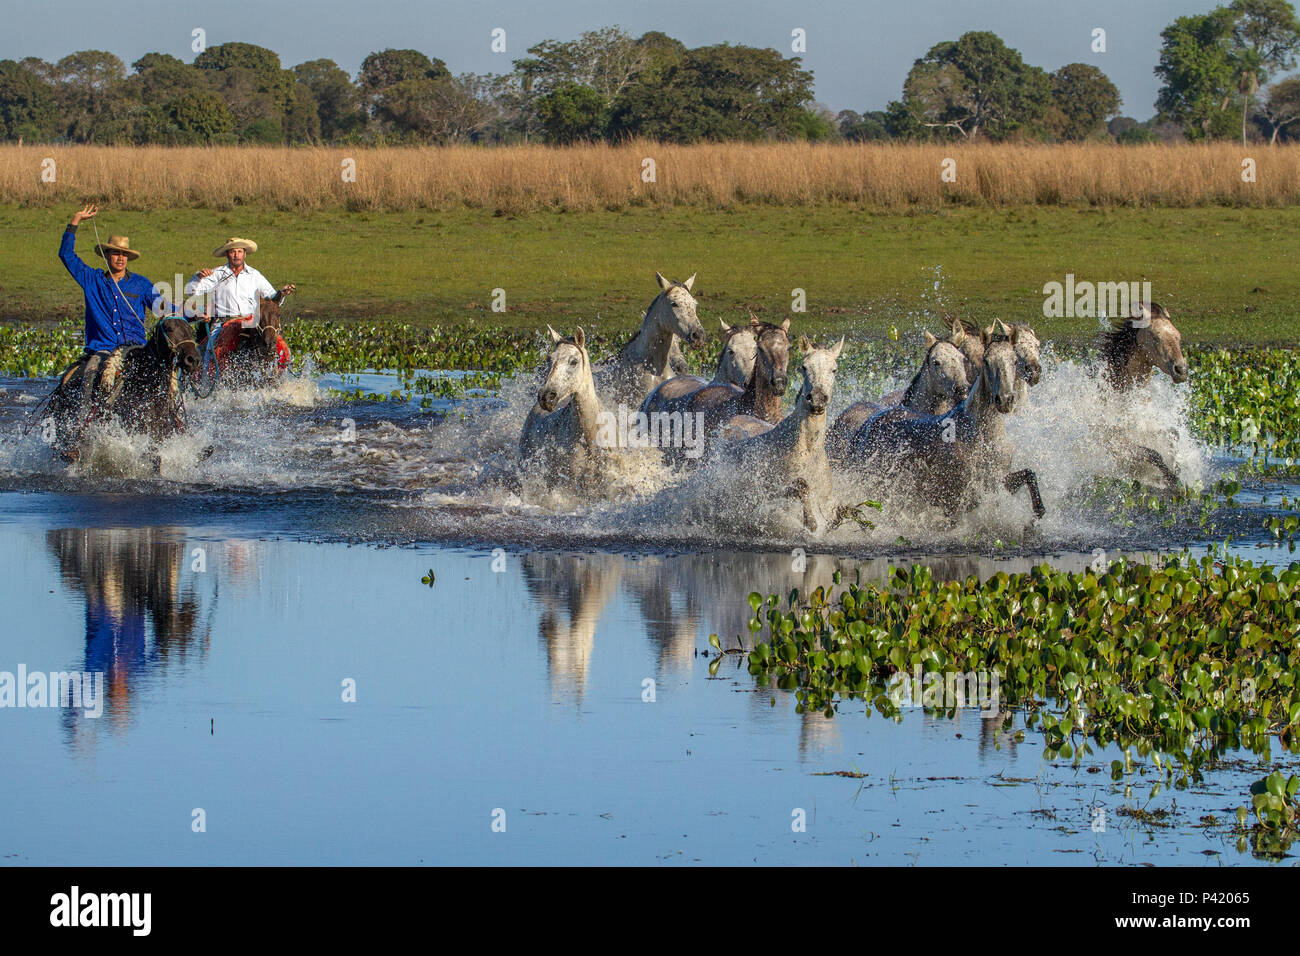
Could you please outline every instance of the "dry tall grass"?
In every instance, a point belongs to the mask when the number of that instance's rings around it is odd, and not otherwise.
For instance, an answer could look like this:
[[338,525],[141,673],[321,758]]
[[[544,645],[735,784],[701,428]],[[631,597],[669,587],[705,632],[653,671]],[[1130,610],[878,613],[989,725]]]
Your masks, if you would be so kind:
[[[484,208],[519,214],[542,209],[585,210],[643,205],[723,207],[735,204],[806,205],[846,203],[887,210],[960,204],[987,205],[1057,204],[1163,206],[1229,205],[1276,206],[1300,203],[1300,146],[1118,146],[977,145],[973,146],[750,144],[671,146],[646,142],[615,146],[476,148],[218,148],[0,146],[0,202],[41,205],[92,200],[124,208],[268,206],[281,209],[338,208],[365,210]],[[941,180],[942,164],[947,156],[955,160],[955,183]],[[1255,183],[1243,182],[1243,158],[1255,159]],[[355,160],[355,182],[346,182],[342,173],[346,159]],[[643,181],[643,160],[654,160],[655,182]],[[42,180],[47,158],[54,161],[54,182]]]

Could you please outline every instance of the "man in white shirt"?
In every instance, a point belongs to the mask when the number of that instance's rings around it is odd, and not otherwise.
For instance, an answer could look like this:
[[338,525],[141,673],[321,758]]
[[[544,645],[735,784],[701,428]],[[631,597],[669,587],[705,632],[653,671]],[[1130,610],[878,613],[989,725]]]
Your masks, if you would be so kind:
[[232,338],[236,327],[254,327],[257,323],[258,306],[261,299],[268,298],[278,302],[296,290],[292,283],[277,291],[259,271],[246,264],[246,254],[258,251],[256,242],[232,236],[212,253],[217,257],[225,256],[227,264],[216,269],[202,268],[196,272],[184,289],[187,297],[212,293],[212,326],[205,320],[196,323],[197,340],[208,355],[204,362],[205,368],[210,364],[218,336],[218,327],[232,326],[226,338]]

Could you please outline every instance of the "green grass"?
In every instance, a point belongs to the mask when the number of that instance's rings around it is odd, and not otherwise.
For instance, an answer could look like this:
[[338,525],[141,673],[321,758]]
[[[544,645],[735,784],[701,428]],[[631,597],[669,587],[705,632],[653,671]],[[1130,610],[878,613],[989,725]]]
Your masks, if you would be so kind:
[[[1154,298],[1171,310],[1188,343],[1288,345],[1300,343],[1300,274],[1294,255],[1300,209],[1092,209],[1041,207],[889,215],[842,208],[743,208],[721,211],[639,209],[604,213],[543,213],[514,219],[472,210],[446,213],[224,212],[184,209],[163,214],[104,210],[99,233],[126,234],[143,253],[138,270],[157,282],[216,263],[210,252],[230,234],[255,238],[263,248],[249,260],[277,285],[295,281],[300,293],[288,307],[289,320],[358,321],[541,330],[548,322],[565,331],[578,324],[613,337],[630,331],[656,292],[654,270],[679,279],[696,271],[699,314],[712,331],[718,318],[740,320],[748,310],[768,319],[789,313],[792,288],[807,290],[807,314],[795,316],[796,330],[868,338],[922,324],[938,331],[937,309],[954,309],[975,320],[1027,321],[1047,340],[1081,340],[1096,331],[1096,319],[1043,319],[1043,284],[1072,273],[1082,281],[1152,281]],[[6,254],[0,281],[0,321],[78,317],[82,297],[55,257],[60,233],[71,211],[0,206]],[[87,222],[80,230],[78,250],[89,262],[94,233]],[[506,290],[506,313],[491,312],[494,288]],[[939,291],[934,288],[937,266],[943,271]]]

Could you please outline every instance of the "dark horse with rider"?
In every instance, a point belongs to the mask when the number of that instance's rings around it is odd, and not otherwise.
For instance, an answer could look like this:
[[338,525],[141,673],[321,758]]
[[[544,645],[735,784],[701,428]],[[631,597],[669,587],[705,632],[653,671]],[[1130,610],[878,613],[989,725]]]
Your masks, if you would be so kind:
[[[73,215],[60,240],[59,258],[83,291],[85,307],[85,352],[61,374],[48,404],[55,431],[49,438],[60,456],[75,461],[83,429],[93,419],[116,416],[126,428],[161,439],[185,429],[184,391],[187,384],[197,392],[197,381],[206,379],[209,393],[216,384],[261,386],[276,381],[289,366],[291,357],[281,333],[280,302],[296,289],[291,283],[278,290],[244,260],[258,246],[250,240],[233,237],[213,252],[227,262],[217,269],[199,269],[184,288],[187,303],[205,295],[211,300],[201,319],[192,326],[183,309],[165,298],[148,278],[127,270],[127,264],[140,256],[124,235],[96,243],[94,253],[106,260],[107,270],[91,269],[74,251],[78,225],[97,216],[98,208],[89,204]],[[152,332],[146,332],[150,312],[160,317]]]

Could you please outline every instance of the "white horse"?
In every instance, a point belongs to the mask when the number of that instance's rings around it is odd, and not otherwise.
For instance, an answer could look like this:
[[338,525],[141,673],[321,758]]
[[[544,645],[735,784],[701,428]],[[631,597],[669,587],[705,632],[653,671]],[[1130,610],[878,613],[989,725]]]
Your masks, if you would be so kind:
[[757,357],[759,321],[752,316],[748,326],[732,326],[719,319],[725,339],[713,379],[707,380],[700,376],[680,374],[668,379],[655,388],[642,404],[641,410],[646,412],[666,410],[666,404],[709,386],[730,385],[744,389],[752,378]]
[[599,483],[605,475],[605,451],[596,440],[601,410],[595,387],[583,329],[579,326],[573,338],[566,339],[548,325],[548,329],[555,345],[545,379],[538,392],[537,401],[526,418],[520,440],[520,462],[525,471],[539,471],[548,487],[560,482],[585,489]]
[[639,331],[616,355],[601,362],[596,369],[595,378],[598,389],[614,402],[636,407],[648,393],[672,375],[672,347],[678,336],[698,348],[705,343],[706,333],[696,314],[697,301],[689,293],[695,279],[694,273],[684,282],[672,282],[656,271],[656,278],[662,290],[646,311]]
[[743,474],[754,477],[748,485],[753,491],[768,489],[784,497],[795,497],[803,504],[803,525],[810,531],[834,530],[842,521],[848,510],[835,504],[830,463],[826,455],[827,414],[837,370],[837,360],[845,343],[843,337],[831,348],[819,348],[805,344],[801,368],[802,384],[790,413],[775,426],[743,415],[767,430],[737,441],[728,447]]
[[921,414],[941,414],[949,411],[963,400],[969,389],[965,355],[961,348],[966,335],[960,324],[955,323],[952,338],[939,340],[927,330],[925,334],[926,353],[922,365],[906,387],[873,401],[859,401],[850,406],[838,417],[828,433],[827,446],[831,458],[838,461],[846,456],[851,438],[869,418],[888,408],[898,407]]

